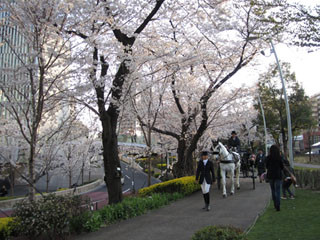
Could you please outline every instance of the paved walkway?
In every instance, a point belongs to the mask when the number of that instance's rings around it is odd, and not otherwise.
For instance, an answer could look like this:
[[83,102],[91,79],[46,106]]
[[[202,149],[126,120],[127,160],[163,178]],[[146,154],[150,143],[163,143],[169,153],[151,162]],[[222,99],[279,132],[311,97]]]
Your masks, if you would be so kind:
[[211,225],[230,225],[238,227],[244,230],[248,229],[254,222],[257,217],[265,208],[270,198],[270,194],[269,185],[265,183],[256,183],[256,190],[252,190],[252,182],[247,179],[241,179],[241,189],[233,196],[229,196],[225,199],[222,198],[221,191],[217,191],[216,185],[211,193],[211,212],[202,211],[203,201],[201,192],[199,192],[159,209],[151,211],[147,214],[114,224],[89,234],[84,234],[76,237],[73,239],[94,240],[116,239],[119,240],[167,240],[171,239],[180,240],[189,240],[195,232],[203,227]]

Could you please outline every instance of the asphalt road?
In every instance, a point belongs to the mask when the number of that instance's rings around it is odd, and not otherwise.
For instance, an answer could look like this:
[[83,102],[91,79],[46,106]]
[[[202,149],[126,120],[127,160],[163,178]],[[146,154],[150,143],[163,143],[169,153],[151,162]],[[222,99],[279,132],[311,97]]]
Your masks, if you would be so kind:
[[[123,172],[124,178],[124,184],[122,187],[123,192],[125,193],[133,189],[133,186],[137,190],[141,188],[146,187],[148,182],[147,175],[146,173],[137,170],[132,168],[125,163],[121,162],[121,167]],[[68,177],[61,173],[51,176],[49,188],[49,191],[55,191],[59,188],[66,188],[69,186]],[[28,191],[28,187],[25,185],[18,185],[15,187],[14,194],[16,196],[23,196],[27,195]],[[103,179],[104,174],[103,167],[98,169],[93,169],[91,175],[91,179]],[[45,175],[37,182],[36,186],[39,191],[44,192],[46,191],[46,186]],[[81,177],[78,173],[72,177],[72,184],[75,183],[81,184]],[[107,189],[104,183],[103,185],[95,189],[93,192],[107,192]],[[152,184],[160,182],[158,179],[152,178],[151,180]],[[88,181],[88,173],[86,172],[84,176],[84,181]],[[12,195],[10,189],[8,196]]]

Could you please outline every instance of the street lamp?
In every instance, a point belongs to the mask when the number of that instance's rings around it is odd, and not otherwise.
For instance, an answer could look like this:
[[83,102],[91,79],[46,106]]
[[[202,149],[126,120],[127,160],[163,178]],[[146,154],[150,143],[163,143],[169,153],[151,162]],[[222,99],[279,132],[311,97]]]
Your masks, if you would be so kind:
[[258,94],[258,99],[261,110],[263,121],[264,125],[265,141],[265,157],[267,154],[267,150],[268,152],[267,145],[267,132],[266,123],[264,111],[260,96],[260,94]]
[[[290,164],[292,168],[294,167],[293,154],[293,141],[292,136],[291,119],[290,108],[289,106],[287,94],[285,84],[283,77],[281,66],[280,66],[277,54],[273,44],[272,40],[270,40],[271,48],[272,46],[272,52],[270,53],[274,53],[274,54],[277,64],[282,85],[285,102],[287,119],[288,130],[289,150],[289,156]],[[264,51],[260,52],[264,55]]]

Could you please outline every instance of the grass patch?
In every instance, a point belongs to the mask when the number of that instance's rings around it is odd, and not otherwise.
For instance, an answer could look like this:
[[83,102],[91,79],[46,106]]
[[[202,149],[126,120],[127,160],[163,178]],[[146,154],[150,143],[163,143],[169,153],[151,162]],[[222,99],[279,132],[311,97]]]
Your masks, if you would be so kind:
[[286,239],[295,240],[320,240],[320,191],[317,192],[309,190],[296,189],[296,200],[281,200],[281,212],[276,212],[273,207],[273,204],[271,203],[264,214],[259,219],[247,236],[249,240],[288,240]]
[[294,170],[304,170],[317,171],[320,169],[317,168],[303,167],[298,166],[294,166]]
[[0,197],[0,201],[9,200],[10,200],[23,197],[24,196],[6,196],[4,197]]
[[310,162],[309,155],[296,155],[294,158],[294,162],[298,163],[311,164],[319,165],[320,163],[320,156],[318,155],[313,155],[311,156],[311,160]]

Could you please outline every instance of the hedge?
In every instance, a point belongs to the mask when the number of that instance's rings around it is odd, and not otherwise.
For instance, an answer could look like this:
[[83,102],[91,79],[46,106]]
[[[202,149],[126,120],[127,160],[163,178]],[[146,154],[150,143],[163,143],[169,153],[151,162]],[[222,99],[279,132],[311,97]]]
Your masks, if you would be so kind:
[[304,188],[308,188],[314,190],[320,190],[320,169],[310,168],[304,168],[296,167],[295,170],[295,175],[297,180],[297,184],[301,187]]
[[247,239],[244,232],[240,229],[234,227],[228,226],[209,226],[204,228],[203,228],[196,232],[193,236],[191,240],[245,240]]
[[184,195],[188,195],[196,191],[200,190],[200,184],[195,180],[195,176],[186,176],[188,177],[184,177],[175,179],[160,183],[144,188],[140,189],[138,193],[139,193],[140,196],[146,196],[150,195],[154,193],[173,193],[177,192],[182,194]]
[[6,239],[10,236],[10,232],[11,232],[8,225],[11,221],[12,223],[13,218],[9,217],[4,217],[6,218],[0,218],[0,239]]
[[107,224],[111,224],[121,220],[129,219],[130,218],[141,215],[145,213],[150,210],[156,209],[168,204],[173,201],[175,201],[183,197],[183,195],[178,193],[170,194],[160,194],[156,193],[148,197],[130,197],[126,198],[120,203],[115,204],[106,206],[102,209],[98,211],[100,215],[103,222]]
[[162,167],[163,169],[167,168],[167,164],[166,163],[160,164],[162,163],[158,164],[157,163],[157,168],[161,169]]

